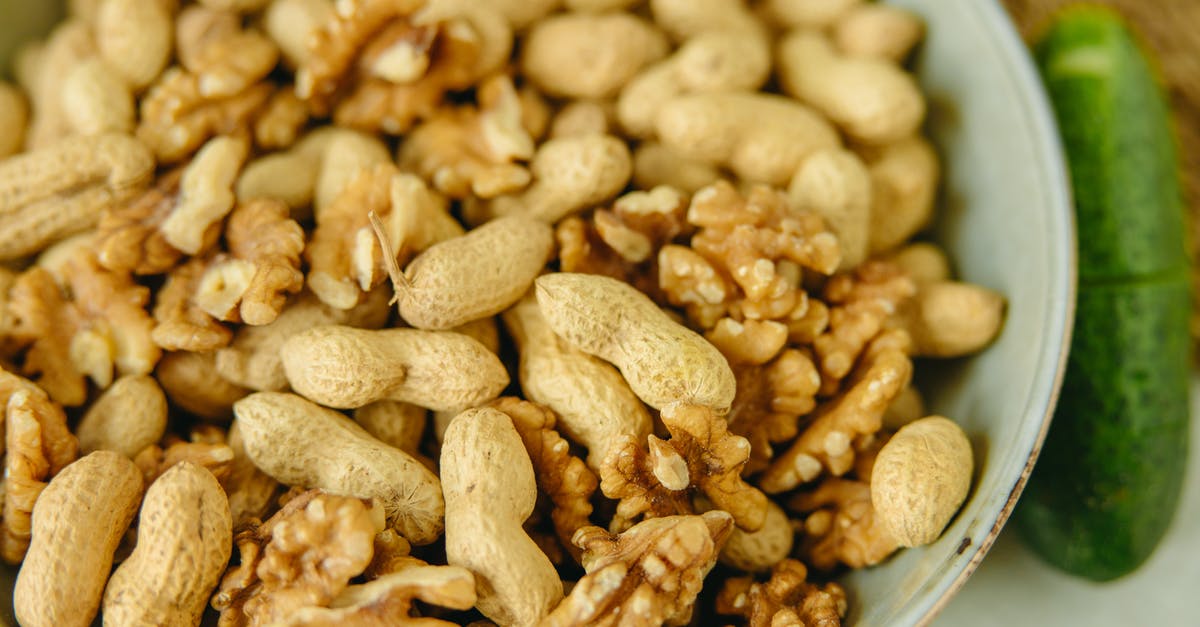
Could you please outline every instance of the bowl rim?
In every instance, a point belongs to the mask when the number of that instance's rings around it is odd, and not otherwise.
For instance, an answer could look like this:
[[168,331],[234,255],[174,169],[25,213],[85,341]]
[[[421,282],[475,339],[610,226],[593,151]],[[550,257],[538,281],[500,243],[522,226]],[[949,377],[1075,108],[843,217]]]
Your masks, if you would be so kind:
[[1053,378],[1040,423],[1027,459],[987,534],[976,544],[968,562],[926,607],[915,624],[921,627],[929,625],[963,586],[989,552],[1011,515],[1035,465],[1052,421],[1064,378],[1074,323],[1078,273],[1077,242],[1073,197],[1066,157],[1052,107],[1029,48],[1019,34],[1010,16],[997,0],[978,0],[966,4],[995,43],[998,52],[1007,62],[1001,65],[1016,83],[1028,87],[1017,94],[1032,126],[1032,136],[1039,139],[1033,146],[1038,164],[1045,172],[1048,185],[1046,193],[1053,210],[1047,218],[1066,234],[1069,244],[1060,256],[1050,258],[1061,262],[1047,267],[1065,275],[1057,278],[1065,283],[1066,290],[1061,304],[1051,303],[1049,324],[1062,324],[1061,341],[1053,358]]

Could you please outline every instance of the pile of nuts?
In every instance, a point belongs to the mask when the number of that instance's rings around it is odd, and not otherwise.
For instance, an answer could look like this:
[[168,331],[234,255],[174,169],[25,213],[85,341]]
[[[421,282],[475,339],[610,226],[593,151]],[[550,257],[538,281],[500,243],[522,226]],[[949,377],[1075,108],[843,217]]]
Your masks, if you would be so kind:
[[981,287],[951,280],[947,257],[935,244],[908,242],[930,223],[940,164],[920,130],[926,100],[902,65],[924,33],[921,20],[897,7],[847,0],[72,0],[68,19],[18,56],[15,85],[0,83],[0,387],[4,454],[0,557],[20,568],[13,597],[17,619],[26,627],[91,625],[197,624],[210,606],[222,625],[649,625],[720,621],[753,625],[840,625],[849,604],[836,572],[878,564],[899,548],[934,542],[967,495],[972,471],[971,445],[954,422],[927,414],[912,379],[914,357],[960,357],[987,346],[1002,324],[1003,298]]

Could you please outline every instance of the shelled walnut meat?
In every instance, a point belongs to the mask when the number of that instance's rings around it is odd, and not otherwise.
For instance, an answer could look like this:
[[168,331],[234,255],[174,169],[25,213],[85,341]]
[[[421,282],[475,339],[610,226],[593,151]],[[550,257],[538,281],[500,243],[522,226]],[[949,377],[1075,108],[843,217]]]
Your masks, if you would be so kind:
[[920,18],[901,10],[871,30],[855,21],[865,2],[637,0],[75,0],[62,24],[17,54],[13,83],[0,82],[0,398],[3,462],[0,557],[19,567],[13,605],[21,625],[198,624],[206,604],[223,627],[265,625],[839,625],[855,598],[832,578],[938,537],[969,491],[972,463],[967,437],[949,418],[927,418],[912,376],[921,358],[971,355],[995,338],[1003,318],[1004,298],[983,287],[954,281],[936,244],[908,242],[931,222],[940,166],[919,129],[926,105],[904,63],[922,34]]

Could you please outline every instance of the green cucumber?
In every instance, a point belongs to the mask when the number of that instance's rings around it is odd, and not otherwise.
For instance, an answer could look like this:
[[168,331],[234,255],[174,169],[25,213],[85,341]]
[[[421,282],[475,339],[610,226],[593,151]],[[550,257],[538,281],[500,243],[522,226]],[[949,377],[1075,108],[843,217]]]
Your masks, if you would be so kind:
[[1078,241],[1079,282],[1074,332],[1062,391],[1046,442],[1015,514],[1015,525],[1026,543],[1046,561],[1070,573],[1097,581],[1113,580],[1137,569],[1151,554],[1167,530],[1179,501],[1188,453],[1189,428],[1190,304],[1189,264],[1185,247],[1185,226],[1175,150],[1166,103],[1152,67],[1118,14],[1098,7],[1077,7],[1059,13],[1034,51],[1060,127],[1074,191]]

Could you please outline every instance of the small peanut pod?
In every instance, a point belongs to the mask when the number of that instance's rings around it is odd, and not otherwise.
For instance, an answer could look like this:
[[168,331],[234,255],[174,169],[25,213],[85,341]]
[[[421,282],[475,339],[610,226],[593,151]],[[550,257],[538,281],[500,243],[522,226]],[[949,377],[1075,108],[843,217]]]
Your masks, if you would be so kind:
[[335,18],[335,4],[326,0],[273,0],[268,6],[263,17],[263,27],[279,48],[285,60],[294,68],[310,62],[312,53],[307,40],[322,26]]
[[448,564],[472,570],[476,578],[477,607],[484,615],[502,625],[535,625],[563,598],[562,583],[551,562],[524,530],[523,525],[536,506],[537,490],[532,464],[522,441],[507,415],[493,408],[477,408],[461,413],[449,424],[441,452],[442,484],[446,505],[446,553]]
[[337,325],[328,325],[314,328],[290,337],[280,349],[284,370],[291,387],[300,395],[330,407],[355,408],[380,400],[404,401],[433,410],[460,410],[496,398],[510,381],[507,372],[497,356],[477,341],[459,333],[400,329],[366,330]]
[[677,153],[729,168],[743,181],[785,186],[805,158],[816,151],[841,146],[838,134],[826,120],[803,104],[782,96],[760,93],[732,92],[681,96],[664,103],[655,119],[655,130],[662,144]]
[[928,242],[915,242],[907,245],[887,257],[888,261],[900,267],[917,284],[949,280],[951,276],[950,262],[945,251],[935,244]]
[[1000,294],[978,285],[952,281],[935,281],[920,284],[916,294],[896,314],[899,325],[908,331],[913,340],[914,355],[946,358],[962,356],[979,351],[997,335],[1003,322],[1004,300]]
[[0,160],[21,150],[24,139],[25,129],[28,122],[28,105],[19,90],[14,86],[0,80],[0,129],[5,129],[0,135]]
[[923,137],[914,136],[872,151],[868,150],[864,155],[872,181],[872,200],[870,233],[872,254],[888,251],[904,243],[928,224],[932,218],[940,170],[937,156],[933,148]]
[[412,456],[377,440],[346,416],[289,393],[258,392],[235,403],[234,412],[247,455],[257,467],[283,484],[310,487],[359,498],[375,498],[383,505],[389,525],[414,544],[429,544],[440,536],[443,526],[443,500],[439,478]]
[[765,571],[789,556],[794,541],[794,531],[788,516],[774,501],[768,500],[767,512],[763,525],[758,531],[750,532],[734,527],[720,555],[720,562],[751,573]]
[[107,132],[130,133],[134,127],[135,113],[133,95],[121,77],[101,59],[92,58],[76,66],[66,75],[61,92],[61,109],[74,133],[82,135],[94,135]]
[[651,0],[650,7],[655,23],[676,41],[684,41],[705,32],[720,31],[733,31],[762,32],[762,26],[759,20],[743,0]]
[[156,1],[136,0],[104,0],[96,15],[96,35],[97,45],[104,60],[134,89],[140,89],[150,84],[164,69],[172,54],[173,20],[168,8],[172,3]]
[[445,330],[499,313],[514,303],[524,294],[544,267],[554,247],[553,229],[544,222],[523,216],[508,216],[491,221],[461,236],[433,245],[410,262],[404,273],[406,280],[397,285],[399,313],[412,326],[422,329]]
[[386,400],[372,403],[356,409],[353,415],[355,421],[374,437],[391,446],[412,455],[418,454],[421,440],[425,430],[428,414],[426,409],[407,403]]
[[222,377],[215,368],[215,354],[210,352],[203,353],[187,351],[166,351],[156,366],[155,376],[169,400],[181,409],[203,419],[225,422],[232,416],[232,403],[248,394],[248,390]]
[[897,141],[916,132],[925,114],[925,101],[914,79],[896,64],[876,58],[847,57],[840,55],[822,34],[798,29],[785,37],[779,46],[778,59],[779,77],[785,92],[811,105],[825,115],[852,138],[863,143],[878,145]]
[[18,622],[25,627],[89,627],[98,610],[111,569],[114,552],[138,510],[143,488],[142,472],[129,459],[113,451],[97,451],[65,467],[40,494],[33,512],[32,541],[13,588],[13,608]]
[[636,189],[652,189],[659,186],[665,185],[689,194],[693,193],[721,178],[721,172],[712,164],[675,151],[654,140],[640,142],[634,152],[633,182]]
[[103,208],[126,198],[150,180],[156,163],[148,149],[133,137],[119,134],[105,134],[94,137],[65,139],[38,150],[17,155],[0,162],[0,260],[16,259],[41,249],[49,244],[92,227],[98,219]]
[[617,104],[617,117],[626,131],[637,138],[653,135],[655,116],[662,104],[679,94],[745,90],[752,91],[760,87],[769,77],[771,64],[769,41],[759,33],[740,31],[716,31],[701,34],[687,41],[668,59],[649,68],[630,81],[622,88]]
[[137,544],[131,555],[113,573],[105,590],[103,608],[104,622],[116,625],[156,625],[188,627],[199,625],[206,604],[228,563],[232,548],[232,522],[229,503],[225,493],[211,472],[187,460],[174,465],[151,484],[146,493],[139,517]]
[[924,35],[924,24],[918,16],[904,9],[886,4],[864,3],[847,12],[833,27],[832,38],[841,52],[850,56],[875,57],[898,63],[902,62]]
[[525,215],[550,223],[555,223],[567,216],[607,201],[618,194],[626,185],[632,173],[632,157],[624,141],[610,135],[587,135],[552,139],[541,144],[530,165],[534,181],[522,194],[502,196],[493,200],[489,208],[492,215]]
[[144,375],[131,375],[120,378],[104,391],[88,410],[80,422],[76,431],[82,452],[86,454],[98,450],[113,450],[131,459],[145,448],[161,440],[165,432],[168,410],[166,398],[162,389],[152,376]]
[[256,327],[247,325],[239,329],[230,345],[216,351],[214,367],[220,377],[234,384],[257,391],[281,391],[289,387],[279,349],[289,337],[316,326],[336,324],[365,328],[381,328],[390,316],[389,291],[383,286],[367,293],[366,299],[351,309],[340,309],[323,304],[311,291],[303,292],[285,307],[277,318],[270,324]]
[[724,356],[710,343],[701,336],[674,321],[643,293],[627,283],[600,275],[569,273],[557,273],[539,277],[535,282],[538,305],[547,322],[557,335],[576,348],[614,364],[641,400],[656,409],[680,402],[707,406],[721,413],[728,411],[735,395],[736,383],[733,373]]
[[855,154],[843,149],[819,150],[804,161],[792,179],[788,191],[789,199],[794,208],[810,211],[821,216],[837,236],[842,254],[839,270],[852,269],[868,258],[870,243],[872,181],[867,168]]
[[558,425],[568,437],[588,448],[588,465],[598,470],[612,445],[627,434],[642,442],[650,433],[652,425],[649,413],[620,374],[610,365],[571,346],[555,334],[540,311],[536,300],[531,294],[503,314],[503,319],[519,350],[519,377],[522,390],[528,399],[547,406],[559,415]]
[[968,494],[973,470],[973,456],[970,442],[960,427],[952,421],[940,416],[930,416],[915,421],[901,428],[880,450],[871,474],[871,501],[877,517],[901,546],[912,547],[931,543],[938,538]]
[[631,14],[618,12],[600,15],[580,14],[561,14],[542,20],[534,25],[525,39],[520,63],[526,77],[546,94],[554,97],[599,99],[611,97],[643,67],[666,56],[669,46],[664,35],[648,22]]

